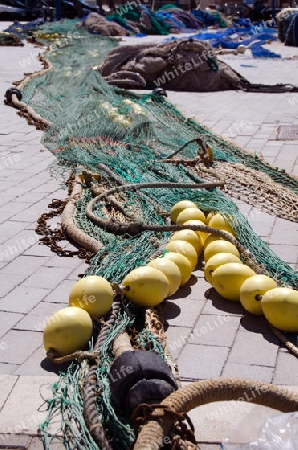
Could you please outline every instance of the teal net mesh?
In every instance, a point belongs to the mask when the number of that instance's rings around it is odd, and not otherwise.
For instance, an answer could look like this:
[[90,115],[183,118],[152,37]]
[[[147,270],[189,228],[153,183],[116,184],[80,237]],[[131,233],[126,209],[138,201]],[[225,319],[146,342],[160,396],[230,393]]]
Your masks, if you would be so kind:
[[[27,83],[22,91],[24,102],[53,124],[44,132],[43,144],[56,156],[57,162],[50,169],[58,175],[73,170],[80,174],[85,168],[99,176],[98,186],[102,183],[107,189],[118,185],[118,181],[99,165],[104,164],[124,183],[166,182],[185,183],[203,182],[193,170],[182,165],[164,164],[161,159],[170,155],[190,140],[200,136],[212,149],[215,165],[217,160],[240,162],[253,169],[267,174],[277,183],[298,195],[298,182],[286,173],[270,166],[260,159],[227,142],[195,121],[188,119],[166,99],[150,93],[138,94],[114,89],[104,81],[97,68],[109,51],[118,44],[115,40],[88,34],[85,30],[76,26],[76,22],[66,20],[62,23],[47,24],[40,32],[39,40],[56,44],[46,55],[53,67]],[[270,275],[282,283],[298,288],[298,274],[275,254],[256,234],[235,204],[218,189],[207,190],[173,189],[158,188],[132,192],[122,192],[113,197],[122,205],[122,210],[112,212],[108,202],[97,204],[94,211],[99,217],[127,221],[137,219],[152,224],[165,224],[165,216],[159,212],[169,213],[173,205],[183,199],[193,200],[204,212],[217,211],[224,215],[232,226],[237,238],[254,256]],[[135,236],[116,236],[95,225],[86,215],[86,206],[94,195],[87,186],[77,206],[76,223],[87,234],[103,243],[103,248],[92,259],[86,274],[98,274],[110,281],[121,282],[127,273],[149,260],[156,250],[156,238],[161,245],[168,241],[169,233],[145,232]],[[53,388],[54,399],[49,402],[50,419],[59,411],[63,414],[57,437],[61,432],[67,449],[97,448],[81,418],[82,401],[80,394],[80,381],[85,368],[75,363]],[[102,394],[98,399],[98,413],[109,435],[113,437],[118,448],[126,448],[133,439],[132,429],[126,418],[117,415],[111,406],[108,379],[109,366],[112,359],[111,342],[118,332],[130,324],[129,318],[122,318],[121,324],[116,324],[101,351],[102,364],[98,369],[98,379]],[[180,156],[186,159],[193,159],[197,154],[197,144],[193,143],[184,148]],[[154,342],[153,349],[163,355],[162,350],[150,332],[142,335],[143,343],[150,341]],[[44,433],[46,448],[50,446],[52,437],[47,421],[41,427]],[[56,39],[49,41],[50,33],[61,33]]]

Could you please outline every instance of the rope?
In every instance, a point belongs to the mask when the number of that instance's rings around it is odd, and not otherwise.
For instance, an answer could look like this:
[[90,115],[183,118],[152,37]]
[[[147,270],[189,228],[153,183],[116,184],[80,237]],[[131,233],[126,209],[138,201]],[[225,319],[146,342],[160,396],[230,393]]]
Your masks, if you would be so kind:
[[114,221],[105,220],[97,216],[93,213],[93,209],[97,203],[113,193],[123,191],[132,191],[143,188],[189,188],[193,189],[202,188],[212,188],[216,186],[224,184],[220,182],[218,183],[186,184],[178,183],[145,183],[124,185],[108,190],[91,200],[86,207],[86,213],[87,217],[100,227],[105,229],[105,231],[110,232],[116,235],[127,234],[132,235],[140,233],[144,231],[151,231],[160,232],[177,231],[183,229],[191,229],[195,231],[200,231],[217,235],[234,244],[249,266],[257,273],[265,274],[266,272],[263,266],[259,264],[255,258],[250,253],[239,241],[229,234],[221,230],[215,229],[205,225],[152,225],[139,222],[134,222],[127,224]]
[[[33,108],[21,101],[17,97],[13,92],[11,102],[6,101],[6,103],[11,105],[20,110],[23,116],[27,118],[28,122],[30,117],[30,123],[34,123],[37,129],[43,129],[47,128],[52,125],[52,123],[35,112]],[[53,66],[47,59],[39,55],[39,59],[43,65],[43,69],[30,74],[26,74],[25,78],[18,82],[12,83],[16,85],[19,90],[22,90],[26,84],[27,84],[34,78],[40,76],[45,73],[51,70]]]
[[82,186],[80,180],[77,175],[74,182],[72,193],[65,207],[61,216],[61,227],[64,232],[72,239],[78,244],[91,252],[96,253],[103,248],[103,244],[95,239],[87,235],[83,230],[79,229],[75,223],[74,219],[76,212],[76,204],[82,192]]
[[[82,399],[83,397],[83,412],[87,427],[89,428],[90,433],[97,444],[99,448],[103,448],[106,450],[113,450],[107,438],[106,434],[98,415],[96,400],[98,394],[97,377],[97,365],[93,359],[87,374],[84,379],[83,384]],[[93,354],[99,356],[101,346],[110,330],[117,318],[122,303],[121,294],[117,294],[114,299],[111,309],[107,317],[107,319],[98,336],[96,343],[94,347]]]
[[298,347],[297,347],[286,338],[282,332],[269,323],[269,325],[271,329],[274,334],[285,346],[292,354],[298,358]]
[[[132,418],[132,422],[134,427],[135,435],[136,437],[138,432],[139,427],[144,425],[149,419],[161,417],[165,415],[171,417],[173,423],[175,423],[175,435],[172,439],[172,442],[179,437],[184,443],[186,440],[194,445],[196,444],[195,435],[195,431],[194,426],[189,416],[185,412],[179,413],[177,412],[171,407],[159,404],[149,404],[142,403],[137,407],[133,413]],[[181,449],[179,442],[179,446],[170,447],[176,449]],[[188,430],[187,426],[188,424],[190,428]],[[183,423],[186,421],[187,425]],[[193,448],[198,448],[196,447],[190,447]],[[177,432],[179,436],[177,436]]]
[[[223,379],[208,380],[198,381],[184,387],[173,393],[160,404],[179,414],[186,413],[198,406],[216,401],[246,401],[265,406],[285,412],[293,412],[298,410],[298,394],[285,389],[261,382],[241,379]],[[161,449],[164,437],[168,436],[173,426],[173,414],[168,414],[165,407],[164,414],[159,410],[157,414],[153,412],[150,420],[142,427],[133,450],[157,450],[157,442]]]
[[[202,162],[207,163],[211,163],[213,159],[213,157],[212,150],[205,143],[201,137],[197,137],[193,139],[192,139],[187,142],[181,147],[176,151],[168,156],[167,157],[167,158],[162,160],[162,162],[174,162],[169,160],[179,153],[186,147],[190,144],[196,142],[201,148],[198,152],[198,157]],[[176,164],[178,162],[176,161],[175,161]]]
[[160,304],[155,307],[146,309],[146,315],[145,326],[147,330],[151,332],[156,339],[162,346],[166,359],[167,363],[171,370],[176,382],[179,387],[181,387],[181,383],[179,375],[178,366],[175,361],[167,345],[166,334],[164,328],[164,323],[165,323],[162,305]]
[[76,359],[80,362],[84,361],[82,360],[94,361],[98,358],[97,357],[94,353],[85,351],[77,351],[71,354],[60,357],[58,352],[51,348],[51,349],[47,351],[46,355],[49,360],[56,364],[62,364],[73,360]]

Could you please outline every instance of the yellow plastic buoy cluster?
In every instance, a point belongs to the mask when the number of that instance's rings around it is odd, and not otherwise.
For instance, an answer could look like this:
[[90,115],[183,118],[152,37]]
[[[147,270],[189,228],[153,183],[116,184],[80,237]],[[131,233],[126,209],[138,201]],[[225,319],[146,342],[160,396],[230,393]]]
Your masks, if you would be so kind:
[[[184,229],[174,233],[166,246],[166,253],[161,257],[155,259],[147,264],[147,266],[141,267],[130,272],[123,280],[122,285],[129,288],[125,295],[132,302],[138,305],[147,307],[154,306],[173,294],[190,279],[192,271],[194,270],[198,262],[198,258],[203,249],[203,240],[201,235],[189,229]],[[185,200],[174,205],[171,211],[171,220],[176,223],[187,223],[189,218],[199,218],[205,221],[205,216],[195,203]],[[205,223],[198,220],[201,225]]]
[[[205,262],[204,275],[207,280],[223,298],[233,301],[240,301],[240,289],[242,285],[247,278],[251,277],[256,274],[252,269],[242,263],[240,259],[240,254],[236,246],[227,240],[211,233],[206,237],[204,244],[204,258]],[[213,228],[224,231],[234,237],[233,229],[224,216],[218,213],[209,213],[207,217],[208,225]]]
[[[292,289],[288,287],[277,287],[276,281],[272,278],[263,274],[257,274],[250,268],[241,262],[239,253],[237,249],[234,245],[220,237],[211,234],[204,240],[204,258],[205,262],[204,275],[207,281],[210,282],[219,294],[224,298],[235,301],[240,301],[245,310],[255,315],[264,315],[270,324],[283,331],[294,332],[298,332],[298,291]],[[234,236],[233,230],[230,224],[220,214],[211,212],[208,215],[206,220],[208,225],[213,228],[220,229]]]
[[[240,301],[244,308],[252,314],[264,315],[271,324],[282,331],[298,332],[298,291],[285,287],[277,287],[276,281],[265,275],[258,275],[249,267],[241,262],[239,251],[231,242],[215,235],[189,229],[184,229],[173,233],[166,247],[165,254],[151,261],[145,266],[139,267],[128,273],[122,282],[122,286],[126,288],[125,295],[129,301],[143,307],[154,307],[172,295],[189,280],[203,250],[205,263],[204,276],[222,297],[232,301]],[[86,276],[74,284],[69,294],[69,306],[58,311],[49,319],[45,327],[43,336],[44,346],[47,351],[53,349],[58,355],[63,356],[85,348],[91,338],[93,329],[92,318],[97,319],[107,314],[112,305],[114,295],[111,283],[99,276]],[[207,217],[194,202],[183,200],[172,207],[171,216],[172,222],[187,225],[203,225],[207,222],[210,227],[222,230],[234,236],[233,228],[222,215],[215,212],[209,213]]]
[[85,348],[90,340],[93,329],[93,325],[92,318],[97,319],[105,315],[110,309],[113,302],[113,290],[109,282],[100,276],[86,276],[74,284],[69,293],[69,306],[58,311],[49,319],[45,327],[43,335],[44,346],[46,350],[53,349],[59,356],[63,356]]

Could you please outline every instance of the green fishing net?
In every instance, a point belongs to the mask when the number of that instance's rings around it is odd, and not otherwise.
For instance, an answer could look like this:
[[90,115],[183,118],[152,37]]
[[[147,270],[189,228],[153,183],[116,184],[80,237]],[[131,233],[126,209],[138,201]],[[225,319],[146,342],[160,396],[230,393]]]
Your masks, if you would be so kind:
[[[198,123],[187,118],[165,98],[152,93],[139,94],[114,89],[104,81],[97,68],[109,51],[118,44],[115,40],[88,34],[83,28],[77,28],[77,22],[67,20],[61,23],[47,24],[41,31],[48,38],[51,33],[60,33],[55,46],[46,56],[53,65],[51,69],[32,79],[22,90],[23,101],[53,124],[44,133],[43,143],[58,158],[51,170],[59,177],[62,173],[74,170],[79,174],[86,169],[97,175],[106,188],[111,188],[119,184],[119,179],[124,183],[153,183],[157,182],[198,183],[203,182],[192,169],[181,165],[165,164],[162,160],[194,138],[201,137],[212,150],[216,169],[216,161],[240,162],[253,169],[266,173],[276,182],[297,194],[298,182],[283,171],[270,166],[260,159],[227,142]],[[148,189],[138,191],[124,191],[116,197],[122,206],[121,219],[134,218],[150,224],[165,224],[165,216],[174,204],[183,199],[193,200],[204,212],[217,211],[224,215],[232,226],[238,239],[266,269],[267,273],[283,283],[298,289],[298,276],[289,265],[282,261],[256,234],[235,204],[218,189]],[[87,186],[77,206],[76,224],[89,235],[103,243],[103,248],[92,259],[86,274],[98,274],[110,281],[121,282],[127,273],[149,260],[156,250],[156,241],[160,246],[168,241],[169,233],[145,232],[135,236],[116,236],[95,225],[86,215],[86,206],[93,197],[92,191]],[[84,368],[75,363],[54,387],[54,399],[50,404],[50,417],[58,410],[64,412],[60,428],[66,447],[76,449],[97,448],[80,417],[81,412],[80,382]],[[119,331],[119,323],[112,331],[101,353],[105,363],[98,369],[99,385],[103,387],[104,394],[98,398],[98,412],[109,434],[114,437],[118,448],[126,448],[133,438],[132,428],[126,419],[115,414],[110,402],[108,380],[109,365],[112,359],[111,342]],[[196,158],[198,145],[191,142],[179,155],[185,159]],[[110,206],[108,201],[96,205],[95,212],[99,217],[108,218]],[[47,421],[42,427],[46,437],[46,447],[50,446],[50,434]],[[123,329],[131,322],[127,317],[121,321]],[[144,342],[154,338],[150,333],[143,336]],[[113,174],[107,171],[103,167],[108,167]]]

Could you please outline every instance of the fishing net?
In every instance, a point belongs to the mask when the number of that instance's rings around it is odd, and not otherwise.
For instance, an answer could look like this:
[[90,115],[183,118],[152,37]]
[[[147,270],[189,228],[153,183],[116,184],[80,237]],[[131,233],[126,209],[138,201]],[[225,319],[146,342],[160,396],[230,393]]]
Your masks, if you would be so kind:
[[[204,212],[217,211],[224,215],[232,226],[240,243],[247,248],[268,274],[283,284],[298,288],[298,275],[269,248],[255,233],[230,197],[237,191],[235,185],[241,165],[250,170],[251,186],[245,185],[246,193],[255,187],[249,200],[257,207],[264,207],[263,192],[258,189],[262,175],[274,183],[275,188],[270,197],[272,203],[270,213],[275,214],[274,204],[276,197],[297,206],[298,181],[283,171],[276,169],[257,157],[226,141],[195,121],[188,119],[163,97],[153,93],[137,94],[116,89],[107,84],[96,68],[117,44],[115,40],[88,34],[83,28],[77,28],[73,20],[44,26],[40,35],[48,38],[53,33],[60,34],[47,57],[53,67],[34,77],[22,89],[23,101],[52,124],[45,130],[43,143],[57,158],[50,171],[62,182],[73,172],[81,176],[83,192],[77,204],[75,222],[80,229],[103,244],[102,248],[91,260],[86,274],[98,274],[110,281],[120,283],[128,272],[145,263],[168,241],[170,233],[149,231],[134,235],[116,235],[97,225],[86,216],[86,207],[94,196],[121,184],[166,182],[177,183],[177,188],[153,188],[122,190],[95,205],[94,212],[97,216],[121,224],[137,221],[157,225],[166,225],[171,207],[177,202],[186,198],[195,202]],[[49,408],[49,419],[41,426],[45,439],[45,447],[50,448],[53,435],[61,439],[67,449],[94,449],[98,448],[82,417],[82,380],[88,370],[88,362],[75,362],[53,387],[53,399],[47,401]],[[132,318],[142,315],[134,309],[134,317],[120,310],[100,349],[97,371],[98,391],[101,395],[96,398],[97,412],[108,435],[116,449],[126,449],[133,440],[133,429],[128,419],[114,410],[111,403],[108,379],[109,369],[113,357],[112,342],[117,334],[133,324],[138,330],[139,347],[156,352],[165,358],[165,350],[153,333],[144,329],[144,321]],[[211,178],[224,176],[234,183],[227,193],[218,189],[187,189],[178,187],[180,183],[201,183]],[[213,163],[206,166],[199,163],[193,164],[198,154],[198,144],[192,140],[199,137],[212,150]],[[284,218],[296,221],[298,216],[285,212]],[[90,184],[83,175],[84,171],[92,174]],[[58,424],[55,431],[50,426],[56,417]],[[96,329],[99,333],[103,323],[98,323]],[[183,147],[174,159],[172,154]],[[254,182],[253,173],[259,178]],[[283,207],[278,203],[278,212]]]

